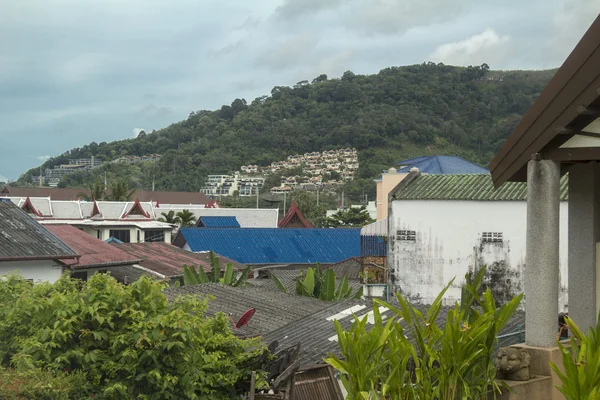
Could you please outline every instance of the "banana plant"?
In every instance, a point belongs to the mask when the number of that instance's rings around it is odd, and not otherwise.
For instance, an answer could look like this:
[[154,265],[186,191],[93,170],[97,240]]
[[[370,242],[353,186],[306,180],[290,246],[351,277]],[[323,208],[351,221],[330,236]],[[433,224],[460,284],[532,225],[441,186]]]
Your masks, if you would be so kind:
[[228,286],[242,286],[246,284],[251,267],[247,267],[242,271],[234,275],[234,269],[231,263],[226,264],[223,276],[221,278],[221,268],[219,258],[212,252],[210,252],[209,257],[210,259],[211,271],[208,275],[200,266],[197,270],[194,266],[183,265],[183,271],[184,285],[191,285],[211,283],[221,283]]
[[[348,282],[347,276],[341,279],[336,290],[336,276],[332,269],[322,270],[318,268],[308,268],[306,271],[302,271],[300,276],[296,280],[296,294],[309,297],[317,298],[324,301],[338,301],[343,299],[352,298],[359,299],[363,293],[362,286],[353,294]],[[287,293],[289,290],[276,275],[276,273],[272,273],[271,278],[278,289]]]

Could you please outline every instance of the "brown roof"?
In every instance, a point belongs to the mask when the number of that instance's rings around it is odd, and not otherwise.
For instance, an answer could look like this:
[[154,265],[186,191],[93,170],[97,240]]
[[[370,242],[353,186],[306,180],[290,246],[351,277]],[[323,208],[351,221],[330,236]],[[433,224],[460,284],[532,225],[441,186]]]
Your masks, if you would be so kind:
[[[3,189],[2,194],[11,197],[49,197],[53,200],[78,200],[78,194],[82,192],[87,193],[89,189],[83,188],[61,188],[39,187],[14,187],[10,186]],[[133,198],[137,197],[142,202],[156,202],[164,204],[206,204],[211,201],[205,194],[194,192],[181,192],[145,191],[139,190],[134,193]]]
[[[143,260],[138,264],[150,270],[166,276],[170,278],[183,275],[183,265],[196,266],[201,266],[207,272],[211,270],[210,263],[209,253],[195,253],[187,251],[165,242],[147,242],[143,243],[124,243],[120,244],[114,243],[112,245],[134,257]],[[223,256],[218,255],[222,270],[227,263],[232,263],[236,270],[244,269],[244,265]]]
[[71,265],[76,269],[95,267],[102,267],[138,264],[141,260],[124,251],[117,249],[110,245],[70,225],[45,225],[46,230],[47,229],[81,256],[78,264],[77,260],[61,260],[64,264]]
[[[555,150],[581,130],[597,117],[600,107],[599,92],[600,82],[600,17],[599,15],[532,106],[508,138],[489,165],[493,180],[496,187],[507,181],[526,181],[526,164],[533,154],[541,153],[542,158],[555,159],[559,161],[568,161],[564,159],[557,159]],[[576,161],[583,161],[587,152],[581,149],[576,149],[570,154],[580,156]]]
[[291,207],[283,218],[279,221],[278,226],[280,228],[313,228],[312,224],[307,220],[304,217],[298,208],[296,202],[292,201]]

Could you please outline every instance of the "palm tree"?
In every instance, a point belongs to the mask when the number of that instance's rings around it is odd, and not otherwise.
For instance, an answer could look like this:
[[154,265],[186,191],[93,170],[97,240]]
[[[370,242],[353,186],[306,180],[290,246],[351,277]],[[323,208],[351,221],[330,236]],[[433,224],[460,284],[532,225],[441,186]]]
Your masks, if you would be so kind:
[[179,219],[179,222],[181,227],[189,227],[194,226],[196,222],[196,218],[192,212],[190,210],[184,209],[176,214]]
[[115,181],[110,184],[110,194],[106,195],[107,200],[114,201],[129,201],[132,197],[136,190],[137,189],[129,189],[129,184],[124,181]]
[[82,199],[86,201],[94,201],[103,200],[105,196],[105,192],[104,188],[102,184],[98,179],[93,182],[88,183],[87,188],[90,193],[82,192],[77,193],[77,197]]
[[159,218],[158,221],[163,222],[170,224],[180,224],[181,222],[180,217],[175,215],[175,211],[172,210],[167,213],[163,212],[161,213],[162,217]]

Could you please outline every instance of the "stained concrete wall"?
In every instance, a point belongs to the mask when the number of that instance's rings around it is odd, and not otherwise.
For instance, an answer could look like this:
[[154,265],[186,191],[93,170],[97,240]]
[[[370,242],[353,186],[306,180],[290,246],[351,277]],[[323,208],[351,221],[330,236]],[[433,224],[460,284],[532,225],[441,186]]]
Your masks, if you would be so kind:
[[[456,278],[454,284],[447,292],[445,298],[447,304],[460,299],[460,287],[467,272],[476,270],[480,265],[488,265],[488,279],[499,296],[509,297],[524,290],[523,275],[525,267],[526,239],[526,218],[527,206],[525,201],[500,202],[486,201],[418,201],[396,200],[391,207],[388,263],[390,270],[390,282],[395,290],[399,290],[414,301],[430,303],[451,279]],[[566,201],[560,204],[560,272],[561,284],[558,310],[567,310],[567,260],[568,254],[567,231],[568,207]],[[482,232],[502,232],[503,238],[502,243],[482,243]],[[398,241],[395,234],[397,230],[416,230],[416,241]]]
[[26,279],[30,279],[36,282],[41,282],[43,281],[53,283],[59,279],[63,271],[63,267],[54,261],[48,260],[32,260],[30,261],[12,261],[0,262],[0,276],[15,273],[21,275]]

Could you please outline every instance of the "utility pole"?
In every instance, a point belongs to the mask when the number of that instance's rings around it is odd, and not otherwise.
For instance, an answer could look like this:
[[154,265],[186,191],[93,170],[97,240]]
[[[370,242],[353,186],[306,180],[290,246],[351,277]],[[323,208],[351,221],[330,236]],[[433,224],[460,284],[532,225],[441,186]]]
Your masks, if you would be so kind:
[[286,197],[287,193],[285,191],[284,194],[284,205],[283,210],[284,216],[287,211],[286,204],[287,195]]
[[259,206],[259,189],[257,185],[256,187],[256,207],[258,210]]
[[342,190],[341,203],[341,208],[344,209],[344,189]]
[[106,192],[107,188],[107,173],[105,170],[104,177],[104,189]]
[[317,193],[316,204],[318,208],[319,202],[319,189],[317,186],[317,190],[316,195]]

